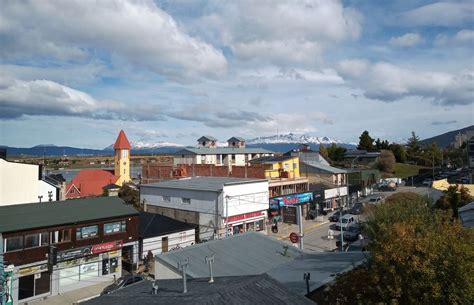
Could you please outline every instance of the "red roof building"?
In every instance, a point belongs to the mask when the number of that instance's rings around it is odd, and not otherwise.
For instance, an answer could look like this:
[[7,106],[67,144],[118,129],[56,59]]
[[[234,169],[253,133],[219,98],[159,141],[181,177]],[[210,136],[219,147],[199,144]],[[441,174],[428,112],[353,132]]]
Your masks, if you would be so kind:
[[115,150],[120,149],[126,149],[130,150],[131,148],[131,146],[123,130],[121,130],[117,139],[114,145],[114,148]]
[[70,199],[72,198],[76,198],[94,196],[102,196],[103,192],[103,187],[116,182],[118,178],[114,175],[114,171],[96,169],[84,169],[79,172],[66,187],[66,198]]

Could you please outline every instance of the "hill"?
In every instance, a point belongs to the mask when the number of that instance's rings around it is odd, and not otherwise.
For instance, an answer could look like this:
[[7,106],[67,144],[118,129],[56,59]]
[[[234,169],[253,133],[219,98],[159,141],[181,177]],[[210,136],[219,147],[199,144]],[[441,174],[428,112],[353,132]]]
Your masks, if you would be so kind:
[[436,136],[426,139],[420,141],[420,144],[425,145],[429,145],[433,143],[434,143],[439,147],[445,148],[451,144],[455,139],[455,136],[460,133],[464,133],[467,131],[473,131],[474,133],[474,125],[471,125],[471,126],[464,128],[452,131]]

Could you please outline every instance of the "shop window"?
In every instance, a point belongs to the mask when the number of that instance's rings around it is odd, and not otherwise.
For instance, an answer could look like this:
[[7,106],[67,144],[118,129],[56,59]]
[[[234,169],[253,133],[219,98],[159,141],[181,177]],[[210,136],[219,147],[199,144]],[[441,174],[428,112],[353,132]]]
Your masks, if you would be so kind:
[[165,202],[170,202],[171,200],[170,196],[162,196],[162,200]]
[[93,225],[91,226],[84,227],[78,228],[76,230],[76,238],[77,240],[81,239],[85,239],[94,237],[98,235],[98,225]]
[[26,235],[25,237],[24,244],[24,248],[30,248],[37,247],[39,246],[40,238],[40,234],[33,234],[29,235]]
[[264,228],[264,220],[258,220],[260,221],[256,221],[255,224],[255,231],[262,231]]
[[111,234],[121,232],[125,232],[126,230],[126,220],[124,220],[116,222],[112,223],[108,223],[104,224],[104,233],[107,234]]
[[5,239],[5,245],[4,243],[5,252],[20,250],[24,249],[23,248],[23,236],[19,236],[15,237],[10,237]]
[[182,198],[182,200],[181,200],[183,204],[191,204],[191,199],[189,198]]
[[34,274],[22,277],[19,278],[19,292],[18,299],[21,300],[29,298],[35,296],[44,294],[50,292],[50,275],[47,271],[40,273]]
[[53,232],[52,233],[51,243],[56,244],[54,243],[70,242],[71,240],[71,229],[66,229],[62,230],[58,230]]

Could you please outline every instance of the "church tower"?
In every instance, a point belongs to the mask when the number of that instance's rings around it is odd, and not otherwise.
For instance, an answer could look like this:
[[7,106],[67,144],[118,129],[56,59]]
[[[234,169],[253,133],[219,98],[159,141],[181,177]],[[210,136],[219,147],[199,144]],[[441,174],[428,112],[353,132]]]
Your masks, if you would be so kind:
[[117,179],[116,184],[122,187],[122,184],[131,180],[130,175],[130,152],[131,146],[123,130],[121,130],[117,139],[114,145],[114,170],[115,168],[114,174]]

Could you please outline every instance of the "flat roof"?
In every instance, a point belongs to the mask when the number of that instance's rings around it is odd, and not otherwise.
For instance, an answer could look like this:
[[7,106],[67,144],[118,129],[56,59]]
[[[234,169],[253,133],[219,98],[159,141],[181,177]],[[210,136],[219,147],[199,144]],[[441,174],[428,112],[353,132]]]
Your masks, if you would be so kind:
[[210,191],[218,192],[223,190],[223,186],[254,183],[268,182],[268,180],[264,179],[239,178],[229,177],[193,177],[191,178],[187,178],[176,180],[169,180],[161,182],[143,185],[140,187],[172,188],[171,189]]
[[196,225],[179,221],[169,217],[159,214],[145,212],[139,211],[139,236],[142,238],[147,238],[160,236],[173,233],[181,232],[194,229],[198,226]]
[[193,154],[204,155],[227,154],[255,154],[264,153],[273,154],[274,152],[266,149],[260,148],[245,148],[223,147],[210,148],[206,147],[199,148],[185,148],[174,153],[174,155],[180,155]]
[[130,206],[125,204],[123,200],[117,197],[92,197],[90,198],[85,198],[62,201],[9,205],[0,207],[0,213],[1,217],[0,226],[0,232],[7,232],[31,229],[56,226],[60,225],[76,223],[92,220],[111,218],[132,215],[138,215],[138,211]]

